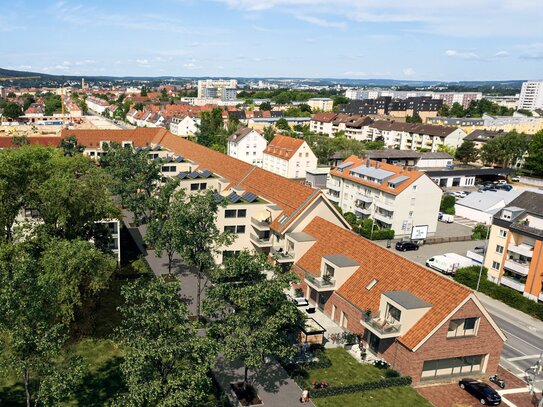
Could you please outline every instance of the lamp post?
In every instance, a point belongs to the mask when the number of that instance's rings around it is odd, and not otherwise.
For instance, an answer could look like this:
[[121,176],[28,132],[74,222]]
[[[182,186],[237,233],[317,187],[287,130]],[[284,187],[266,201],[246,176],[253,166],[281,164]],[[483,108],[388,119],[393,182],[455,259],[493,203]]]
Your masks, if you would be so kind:
[[487,230],[487,232],[484,246],[483,251],[483,257],[480,268],[479,273],[476,289],[477,292],[479,290],[482,273],[484,265],[485,257],[488,248],[488,244],[489,236],[492,224],[490,224]]

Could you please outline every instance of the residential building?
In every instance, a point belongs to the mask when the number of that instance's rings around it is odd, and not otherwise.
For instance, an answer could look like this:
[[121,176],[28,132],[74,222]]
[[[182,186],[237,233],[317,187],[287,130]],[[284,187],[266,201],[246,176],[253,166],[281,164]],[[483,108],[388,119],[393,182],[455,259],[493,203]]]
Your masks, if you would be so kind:
[[410,236],[413,226],[427,226],[428,235],[432,235],[436,232],[439,209],[443,190],[424,173],[413,169],[379,162],[354,156],[350,156],[341,164],[330,172],[330,177],[327,184],[328,192],[328,198],[335,203],[345,212],[351,212],[360,218],[372,218],[379,227],[394,229],[396,237],[405,236]]
[[433,168],[450,168],[453,164],[453,157],[447,153],[443,152],[421,152],[409,150],[384,149],[386,150],[366,150],[363,155],[367,158],[377,161],[394,165],[412,167],[422,171]]
[[474,191],[464,198],[458,199],[455,204],[455,215],[488,225],[491,225],[493,217],[496,213],[505,207],[510,204],[510,202],[520,195],[521,191],[517,189],[514,189],[510,191],[501,190],[491,191]]
[[435,99],[441,99],[445,105],[451,106],[455,103],[459,103],[464,109],[468,108],[472,101],[477,101],[482,99],[482,92],[445,92],[443,93],[435,93],[431,96]]
[[324,112],[332,111],[333,107],[333,100],[330,98],[310,98],[307,103],[311,108],[312,109],[317,109]]
[[491,317],[471,290],[366,239],[351,231],[340,228],[317,216],[301,232],[288,237],[296,259],[292,271],[299,276],[301,283],[294,286],[301,289],[311,305],[316,307],[343,328],[361,336],[363,348],[367,354],[382,358],[402,374],[411,376],[414,383],[429,381],[452,381],[453,377],[470,376],[483,377],[496,372],[499,364],[501,351],[506,338]]
[[[206,80],[198,80],[198,93],[197,97],[200,99],[206,99],[223,98],[223,89],[229,89],[224,92],[225,96],[224,100],[231,100],[227,98],[232,96],[232,89],[237,89],[237,80],[233,79],[228,80],[216,79],[208,79]],[[236,99],[235,95],[232,99]]]
[[448,126],[440,126],[424,124],[418,124],[404,123],[392,121],[377,121],[367,126],[367,139],[373,141],[382,140],[387,148],[396,148],[401,150],[405,150],[409,149],[414,150],[426,149],[435,153],[441,145],[457,148],[461,145],[466,134],[462,129]]
[[499,130],[495,131],[491,130],[478,129],[473,131],[467,135],[464,139],[464,141],[473,141],[477,149],[481,149],[484,144],[488,141],[496,137],[500,137],[506,134],[503,130]]
[[512,174],[515,170],[507,168],[479,168],[475,167],[461,168],[453,168],[441,169],[426,169],[425,172],[436,184],[443,188],[456,187],[473,187],[477,178],[483,180],[494,181]]
[[514,96],[492,96],[486,95],[485,98],[486,99],[492,102],[497,104],[497,105],[512,109],[518,109],[520,95],[518,94]]
[[169,128],[172,133],[179,136],[185,137],[194,136],[196,133],[201,120],[199,118],[192,115],[187,114],[177,117],[172,117]]
[[532,111],[543,107],[543,81],[527,81],[522,84],[521,92],[518,105],[518,109],[524,109]]
[[263,155],[267,145],[267,142],[263,135],[258,131],[250,128],[245,127],[239,129],[228,138],[227,151],[228,156],[230,156],[254,165],[261,167],[263,166]]
[[84,154],[97,158],[103,153],[104,143],[115,142],[147,151],[150,159],[160,160],[162,167],[162,172],[165,176],[178,178],[181,186],[189,193],[212,189],[217,200],[225,203],[226,207],[221,207],[217,219],[217,227],[221,230],[227,230],[236,235],[235,241],[229,246],[220,248],[215,259],[217,263],[222,263],[223,259],[245,249],[255,249],[275,257],[279,264],[287,266],[295,260],[285,249],[287,236],[300,232],[314,217],[319,216],[343,228],[350,228],[348,224],[322,192],[296,181],[288,179],[260,168],[175,135],[164,129],[139,128],[132,130],[63,130],[60,138],[75,135],[79,142],[86,147]]
[[367,126],[374,122],[370,117],[357,114],[335,113],[317,113],[311,117],[310,130],[319,133],[326,134],[331,137],[335,136],[338,132],[342,132],[345,136],[345,137],[361,141],[366,141],[367,137]]
[[102,113],[109,107],[109,103],[103,99],[93,96],[88,96],[86,100],[86,103],[89,109],[93,111],[101,114]]
[[427,124],[456,126],[469,133],[475,130],[508,131],[516,130],[516,131],[528,134],[534,134],[543,128],[543,117],[530,117],[516,112],[511,116],[491,116],[484,113],[482,118],[467,118],[445,117],[429,117],[425,120]]
[[526,297],[535,301],[543,301],[543,194],[529,191],[525,191],[497,213],[493,217],[484,264],[488,271],[488,280],[509,287],[521,293]]
[[308,145],[304,140],[286,136],[276,135],[263,152],[263,163],[262,168],[287,178],[303,179],[306,175],[306,170],[317,167],[318,160],[316,156]]

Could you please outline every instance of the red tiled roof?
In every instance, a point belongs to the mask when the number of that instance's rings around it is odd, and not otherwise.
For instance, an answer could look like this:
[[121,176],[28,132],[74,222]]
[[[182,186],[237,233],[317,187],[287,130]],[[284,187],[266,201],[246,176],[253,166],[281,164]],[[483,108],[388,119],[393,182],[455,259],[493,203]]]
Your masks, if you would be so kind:
[[[471,290],[407,259],[360,236],[353,232],[337,226],[317,216],[303,231],[316,239],[315,243],[295,265],[297,269],[319,276],[322,256],[341,254],[355,260],[360,266],[354,273],[336,292],[363,312],[369,308],[374,314],[379,308],[381,294],[388,291],[404,290],[431,304],[429,311],[408,331],[397,339],[410,349],[413,349],[440,323],[471,294]],[[371,290],[365,289],[374,278],[378,281]]]
[[81,130],[63,129],[60,136],[63,138],[73,135],[76,137],[79,143],[86,147],[97,147],[100,145],[100,141],[107,141],[120,143],[124,141],[132,141],[134,147],[144,147],[149,145],[155,136],[159,133],[166,132],[167,130],[160,128],[138,128],[131,130]]
[[272,141],[268,145],[264,152],[266,154],[272,155],[284,159],[290,159],[303,144],[304,140],[286,136],[276,135]]
[[[57,136],[28,136],[27,139],[31,145],[38,145],[58,147],[61,139],[61,137]],[[17,145],[13,143],[13,137],[0,136],[0,148],[16,147]]]
[[337,115],[336,113],[315,113],[311,118],[312,121],[322,122],[329,123],[333,121]]
[[[343,163],[352,163],[351,165],[340,170],[337,168],[331,170],[330,174],[359,184],[368,186],[372,188],[378,189],[394,195],[399,194],[420,177],[425,176],[425,173],[411,169],[405,169],[402,167],[386,163],[370,160],[353,155],[345,159]],[[378,164],[380,169],[396,173],[393,175],[381,184],[362,179],[349,174],[350,170],[351,170],[362,165],[367,165],[368,161],[369,161],[370,166],[374,167]],[[393,189],[389,187],[389,182],[401,176],[405,176],[409,178],[407,179]]]

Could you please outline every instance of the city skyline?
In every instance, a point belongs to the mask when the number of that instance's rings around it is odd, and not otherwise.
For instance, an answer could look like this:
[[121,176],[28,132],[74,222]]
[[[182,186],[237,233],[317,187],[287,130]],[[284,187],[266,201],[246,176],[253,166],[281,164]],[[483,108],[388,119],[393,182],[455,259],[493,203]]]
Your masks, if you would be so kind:
[[537,23],[543,16],[543,12],[535,0],[489,2],[485,0],[468,1],[462,0],[433,9],[429,1],[393,1],[384,6],[372,1],[338,0],[332,6],[324,0],[225,0],[205,1],[183,0],[157,0],[150,8],[148,3],[119,1],[112,4],[100,0],[90,4],[73,1],[18,1],[0,17],[0,30],[4,40],[0,49],[0,66],[9,69],[72,75],[234,77],[297,77],[366,79],[385,78],[404,80],[436,80],[440,81],[538,79],[543,71],[543,35]]

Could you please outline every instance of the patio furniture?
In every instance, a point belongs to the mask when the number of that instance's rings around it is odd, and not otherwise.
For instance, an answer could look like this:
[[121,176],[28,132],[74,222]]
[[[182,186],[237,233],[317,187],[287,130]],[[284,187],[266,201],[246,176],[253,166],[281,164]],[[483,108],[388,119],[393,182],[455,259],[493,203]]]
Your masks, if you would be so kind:
[[306,309],[306,311],[308,314],[312,314],[316,312],[316,311],[315,307],[310,307]]

